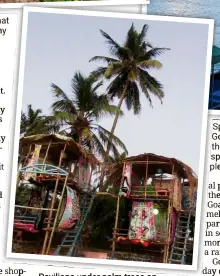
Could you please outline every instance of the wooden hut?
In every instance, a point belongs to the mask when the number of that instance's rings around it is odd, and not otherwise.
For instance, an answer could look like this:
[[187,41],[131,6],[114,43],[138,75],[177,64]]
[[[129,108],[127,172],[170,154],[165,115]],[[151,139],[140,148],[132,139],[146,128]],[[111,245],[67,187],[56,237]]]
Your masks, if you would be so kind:
[[[112,251],[111,258],[116,259],[137,260],[168,263],[178,263],[183,264],[192,262],[192,245],[193,237],[192,236],[196,202],[196,197],[198,180],[196,175],[190,167],[177,159],[160,156],[149,153],[127,158],[118,164],[114,164],[108,168],[107,179],[107,183],[118,189],[117,205],[115,223],[112,240]],[[119,220],[120,212],[120,200],[125,200],[130,208],[127,214],[128,217],[124,226],[122,226]]]
[[[94,187],[91,184],[91,179],[94,169],[99,165],[99,161],[90,153],[72,139],[63,135],[55,134],[43,135],[35,135],[21,138],[19,150],[17,190],[15,206],[14,227],[14,241],[20,241],[24,247],[25,239],[20,238],[25,235],[32,237],[33,244],[35,248],[34,253],[49,254],[53,239],[57,229],[66,230],[84,218],[80,214],[80,206],[78,206],[78,211],[73,220],[73,213],[66,213],[70,208],[66,203],[69,196],[71,206],[77,201],[80,205],[81,195],[87,195],[91,200],[91,193]],[[29,188],[32,187],[32,191],[25,200],[25,192],[24,186]],[[67,220],[72,222],[67,225]],[[40,247],[36,248],[36,242]],[[26,244],[30,244],[30,239]]]

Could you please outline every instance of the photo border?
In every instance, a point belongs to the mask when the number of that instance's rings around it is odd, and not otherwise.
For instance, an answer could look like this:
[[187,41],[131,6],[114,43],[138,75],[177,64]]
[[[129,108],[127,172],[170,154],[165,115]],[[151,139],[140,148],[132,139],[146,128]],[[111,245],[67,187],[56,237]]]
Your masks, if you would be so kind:
[[212,116],[220,116],[220,110],[211,109],[207,110],[209,111],[208,114]]
[[121,266],[140,268],[156,268],[175,269],[183,271],[186,270],[193,271],[197,269],[198,263],[199,239],[200,235],[199,231],[195,231],[194,237],[193,260],[193,265],[184,265],[176,264],[139,262],[111,260],[87,258],[43,255],[15,253],[11,252],[12,244],[14,208],[17,172],[17,162],[19,146],[21,113],[24,75],[25,64],[26,46],[28,23],[28,16],[29,12],[48,13],[72,15],[78,15],[100,17],[123,18],[158,21],[175,22],[190,23],[207,24],[209,28],[206,62],[206,75],[203,99],[202,134],[201,132],[199,168],[197,203],[195,228],[200,229],[201,213],[201,205],[203,185],[203,178],[205,162],[205,155],[206,135],[208,116],[208,107],[209,89],[211,66],[213,34],[214,30],[214,20],[210,19],[200,19],[180,17],[173,17],[149,15],[117,13],[74,10],[70,10],[51,8],[46,9],[42,8],[24,7],[20,58],[18,92],[17,97],[16,118],[14,142],[13,152],[10,203],[8,229],[6,257],[15,259],[38,260],[49,261],[53,262],[66,263],[90,264],[113,265],[118,267]]

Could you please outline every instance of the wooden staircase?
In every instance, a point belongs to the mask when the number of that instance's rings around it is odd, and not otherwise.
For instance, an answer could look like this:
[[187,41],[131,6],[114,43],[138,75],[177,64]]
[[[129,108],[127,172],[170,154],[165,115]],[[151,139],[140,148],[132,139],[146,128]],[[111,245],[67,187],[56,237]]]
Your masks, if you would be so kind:
[[81,219],[80,220],[73,229],[66,231],[66,233],[60,245],[58,245],[54,253],[54,255],[60,255],[61,250],[64,249],[68,249],[67,253],[64,255],[69,256],[75,256],[80,243],[81,235],[84,225],[92,206],[94,200],[95,194],[95,193],[92,195],[84,195],[80,202]]

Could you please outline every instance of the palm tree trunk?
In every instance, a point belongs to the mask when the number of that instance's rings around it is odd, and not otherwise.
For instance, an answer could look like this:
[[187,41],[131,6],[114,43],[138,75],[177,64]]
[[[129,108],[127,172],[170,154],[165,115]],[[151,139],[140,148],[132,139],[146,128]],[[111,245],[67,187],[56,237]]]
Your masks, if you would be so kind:
[[[110,134],[109,140],[107,145],[107,149],[105,155],[105,162],[108,162],[108,158],[111,146],[111,144],[114,133],[118,120],[122,104],[128,88],[128,82],[126,82],[126,84],[122,92],[118,105],[118,109],[114,119]],[[104,187],[103,186],[104,176],[105,174],[103,168],[101,171],[100,179],[99,190],[102,191],[103,191]]]
[[[80,129],[79,134],[79,144],[82,145],[83,136],[82,133],[82,129]],[[81,110],[79,113],[79,118],[83,119],[84,117],[84,111]]]
[[121,109],[122,104],[126,93],[128,88],[128,82],[126,82],[126,84],[122,92],[118,105],[118,109],[115,116],[111,130],[109,140],[107,146],[106,154],[105,159],[106,163],[107,162],[110,149],[112,140],[114,133],[118,120]]

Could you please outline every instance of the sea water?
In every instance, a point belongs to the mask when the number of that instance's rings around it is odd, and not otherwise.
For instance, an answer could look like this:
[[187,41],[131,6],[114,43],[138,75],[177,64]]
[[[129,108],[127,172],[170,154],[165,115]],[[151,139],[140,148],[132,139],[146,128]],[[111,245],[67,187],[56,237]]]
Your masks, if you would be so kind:
[[[200,18],[215,19],[215,25],[214,44],[220,48],[220,0],[150,0],[150,4],[148,6],[147,10],[148,14],[155,15],[160,15],[179,16],[196,18]],[[215,70],[220,70],[220,64],[215,66]],[[189,46],[190,48],[190,43]]]

